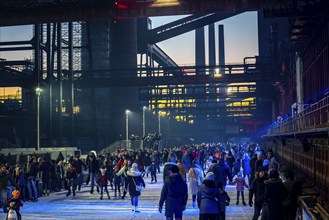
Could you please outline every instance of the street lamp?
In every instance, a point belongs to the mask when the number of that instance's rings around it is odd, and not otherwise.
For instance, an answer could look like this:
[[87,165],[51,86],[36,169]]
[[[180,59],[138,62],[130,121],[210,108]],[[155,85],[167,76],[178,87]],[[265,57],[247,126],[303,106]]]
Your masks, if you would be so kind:
[[40,98],[42,90],[40,87],[37,87],[35,90],[37,97],[37,149],[35,150],[39,150],[40,148]]
[[128,118],[130,111],[128,110],[125,111],[126,119],[126,145],[128,145],[129,135],[128,137],[129,133],[129,125]]
[[145,127],[146,126],[145,123],[145,112],[147,109],[148,108],[144,106],[143,109],[143,137],[145,137],[146,130]]
[[160,136],[161,133],[161,115],[159,110],[158,115],[158,132]]

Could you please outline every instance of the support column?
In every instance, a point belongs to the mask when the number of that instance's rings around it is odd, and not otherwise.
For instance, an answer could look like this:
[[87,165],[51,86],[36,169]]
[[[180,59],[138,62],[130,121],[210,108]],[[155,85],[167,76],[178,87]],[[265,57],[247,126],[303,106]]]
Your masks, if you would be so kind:
[[[224,34],[224,26],[222,25],[218,25],[218,37],[219,43],[218,41],[219,55],[219,64],[220,66],[224,66],[225,64],[225,51]],[[223,73],[224,73],[225,69],[222,67],[221,69],[220,67],[220,72]]]
[[208,38],[209,42],[209,66],[215,66],[216,64],[216,55],[215,38],[215,28],[214,24],[210,24],[209,27],[209,34]]
[[[195,65],[198,66],[205,66],[205,42],[204,31],[204,27],[203,27],[195,30]],[[197,74],[204,74],[204,72],[197,71]]]
[[[35,72],[35,76],[37,80],[37,85],[38,89],[39,90],[40,80],[40,55],[40,24],[35,24],[34,27],[34,50],[35,62],[34,60],[35,65],[34,68]],[[40,95],[39,91],[38,91],[36,91],[36,88],[32,88],[32,92],[37,99],[36,105],[37,103],[36,109],[37,107],[36,126],[36,150],[39,150],[40,148],[40,102]]]
[[[123,20],[118,20],[111,22],[110,29],[110,47],[109,60],[111,69],[121,69],[120,75],[126,77],[126,80],[133,80],[132,77],[136,77],[137,73],[137,24],[136,19],[125,19]],[[109,100],[110,104],[110,131],[109,133],[111,142],[119,139],[121,133],[122,138],[125,130],[124,126],[125,118],[125,111],[130,109],[129,128],[129,133],[136,135],[136,134],[141,135],[140,127],[142,126],[142,110],[139,105],[138,92],[138,87],[127,87],[125,88],[111,88]]]
[[302,72],[303,70],[302,65],[302,59],[299,54],[300,53],[296,53],[296,102],[298,103],[298,107],[297,111],[298,113],[302,111],[303,109],[303,87]]
[[74,127],[74,112],[73,114],[74,106],[74,83],[73,64],[73,26],[72,22],[69,22],[68,27],[69,34],[68,39],[69,43],[68,48],[68,57],[69,77],[69,85],[68,104],[68,112],[70,116],[70,134],[69,139],[70,147],[75,147]]
[[57,25],[57,73],[58,97],[57,101],[58,115],[58,124],[57,143],[57,147],[63,147],[62,133],[63,127],[63,117],[62,110],[63,106],[62,99],[63,101],[62,84],[62,47],[61,43],[62,29],[62,25],[63,24],[59,23]]

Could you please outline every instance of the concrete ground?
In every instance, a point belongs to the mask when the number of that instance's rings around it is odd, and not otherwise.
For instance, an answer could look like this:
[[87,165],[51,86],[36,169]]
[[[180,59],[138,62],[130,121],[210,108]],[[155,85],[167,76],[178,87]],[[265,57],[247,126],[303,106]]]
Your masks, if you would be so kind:
[[[110,190],[111,199],[109,201],[105,195],[103,200],[100,200],[99,195],[96,191],[92,194],[89,193],[90,187],[85,185],[80,192],[77,192],[76,198],[66,197],[66,191],[53,193],[46,197],[41,197],[38,202],[26,202],[21,209],[22,220],[38,220],[42,219],[53,220],[66,220],[70,219],[75,220],[88,220],[97,219],[108,220],[106,219],[127,220],[146,220],[150,219],[154,220],[165,219],[164,212],[162,214],[158,212],[158,204],[163,183],[162,182],[162,173],[157,175],[159,181],[155,184],[150,184],[150,177],[145,178],[146,186],[139,200],[140,213],[132,213],[130,203],[130,197],[128,196],[123,200],[120,198],[114,198],[114,193]],[[227,209],[226,215],[228,220],[249,220],[252,218],[253,208],[248,206],[243,206],[240,200],[240,205],[236,206],[236,197],[235,186],[227,186],[226,190],[231,198],[231,202]],[[188,220],[194,220],[198,219],[199,211],[197,208],[193,208],[191,204],[191,196],[189,195],[188,205],[183,215],[183,219]],[[6,213],[0,213],[0,219],[5,219]],[[248,198],[248,190],[245,190],[245,197]],[[248,199],[245,200],[248,204]]]

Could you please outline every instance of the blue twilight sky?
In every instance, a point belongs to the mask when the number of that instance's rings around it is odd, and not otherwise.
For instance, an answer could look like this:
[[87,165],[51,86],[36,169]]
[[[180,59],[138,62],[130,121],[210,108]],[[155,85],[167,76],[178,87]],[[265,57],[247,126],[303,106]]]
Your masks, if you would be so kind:
[[[215,33],[218,34],[217,28],[219,24],[224,24],[225,52],[225,58],[226,64],[231,63],[242,63],[244,57],[246,57],[258,55],[258,37],[257,16],[257,12],[246,12],[215,23]],[[194,65],[195,61],[195,30],[187,33],[159,43],[158,44],[178,65]],[[13,27],[4,27],[0,28],[0,41],[7,41],[30,40],[32,37],[32,26],[17,26]],[[32,58],[32,52],[28,51],[21,52],[0,52],[0,58],[5,58],[9,60],[17,60],[27,58]],[[152,27],[154,28],[166,23],[185,17],[186,16],[166,16],[164,17],[152,17]],[[208,44],[207,42],[208,38],[208,27],[205,28],[206,52],[206,63],[208,63],[208,54],[207,50]],[[218,61],[218,38],[216,35],[216,58]]]

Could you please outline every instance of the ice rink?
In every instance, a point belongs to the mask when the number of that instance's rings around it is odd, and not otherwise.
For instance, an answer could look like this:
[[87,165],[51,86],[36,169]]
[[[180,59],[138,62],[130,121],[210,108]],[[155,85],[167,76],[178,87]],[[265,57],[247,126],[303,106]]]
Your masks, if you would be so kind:
[[[139,200],[139,207],[140,213],[132,213],[130,202],[130,197],[128,196],[123,200],[120,198],[114,198],[114,192],[110,190],[111,199],[109,201],[105,195],[103,200],[100,200],[100,196],[95,190],[94,194],[90,194],[90,186],[83,186],[80,192],[79,191],[74,199],[72,196],[66,197],[66,191],[55,192],[46,197],[40,197],[38,202],[26,202],[21,209],[22,220],[37,220],[42,219],[53,220],[67,220],[71,219],[77,220],[108,219],[129,220],[146,220],[150,219],[154,220],[165,219],[164,213],[158,213],[158,205],[161,189],[163,184],[162,179],[162,173],[157,175],[158,179],[158,183],[152,185],[150,177],[144,178],[146,185]],[[227,186],[226,190],[229,194],[231,198],[230,206],[227,207],[226,219],[235,220],[251,220],[254,209],[248,206],[243,206],[240,200],[240,205],[236,206],[236,197],[235,186]],[[183,215],[183,219],[190,220],[194,220],[198,219],[199,212],[198,208],[193,208],[192,205],[191,196],[189,195],[188,205]],[[5,213],[0,213],[0,219],[5,219],[6,215]],[[245,197],[248,198],[248,190],[245,190]],[[245,200],[248,204],[248,199]]]

